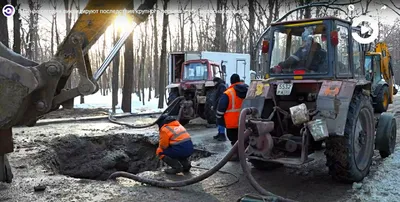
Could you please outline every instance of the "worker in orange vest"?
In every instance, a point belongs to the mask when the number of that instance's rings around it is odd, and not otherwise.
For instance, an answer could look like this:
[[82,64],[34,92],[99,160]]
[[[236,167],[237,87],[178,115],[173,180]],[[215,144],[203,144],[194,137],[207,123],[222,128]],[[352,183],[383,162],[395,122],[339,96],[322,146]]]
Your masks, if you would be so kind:
[[[221,96],[216,113],[218,125],[224,125],[226,128],[226,133],[228,138],[231,142],[231,145],[234,145],[238,139],[238,126],[239,118],[243,101],[246,96],[248,89],[248,85],[240,81],[240,76],[237,74],[233,74],[230,79],[231,86],[224,92],[225,93]],[[231,160],[237,161],[238,159],[237,153]]]
[[190,135],[182,125],[174,118],[170,116],[166,115],[162,115],[156,122],[158,124],[160,133],[159,146],[156,151],[157,156],[168,165],[172,167],[165,170],[164,172],[168,174],[176,174],[182,172],[190,172],[191,164],[188,158],[193,154],[194,150]]

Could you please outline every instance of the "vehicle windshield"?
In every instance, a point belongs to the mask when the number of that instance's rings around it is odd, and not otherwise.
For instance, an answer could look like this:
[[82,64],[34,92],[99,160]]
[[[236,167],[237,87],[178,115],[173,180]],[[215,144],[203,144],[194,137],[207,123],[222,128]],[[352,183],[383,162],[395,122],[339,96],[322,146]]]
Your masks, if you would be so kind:
[[195,63],[190,63],[185,65],[184,68],[184,75],[183,80],[207,80],[208,76],[207,65],[207,63],[203,63],[197,62]]
[[366,79],[370,81],[372,80],[372,57],[370,56],[365,56],[365,71]]
[[274,40],[271,55],[270,74],[298,74],[295,72],[303,72],[300,74],[319,74],[328,72],[327,53],[326,29],[324,24],[314,24],[316,25],[304,26],[300,26],[286,25],[275,28],[273,35]]

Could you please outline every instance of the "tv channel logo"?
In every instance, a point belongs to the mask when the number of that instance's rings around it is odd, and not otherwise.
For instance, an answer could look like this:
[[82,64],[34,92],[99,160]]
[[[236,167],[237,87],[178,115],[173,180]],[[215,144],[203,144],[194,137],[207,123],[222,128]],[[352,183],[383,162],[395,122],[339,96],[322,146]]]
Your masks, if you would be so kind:
[[15,10],[14,6],[13,6],[9,4],[7,5],[5,5],[2,10],[3,15],[6,17],[12,17],[14,15],[15,11]]

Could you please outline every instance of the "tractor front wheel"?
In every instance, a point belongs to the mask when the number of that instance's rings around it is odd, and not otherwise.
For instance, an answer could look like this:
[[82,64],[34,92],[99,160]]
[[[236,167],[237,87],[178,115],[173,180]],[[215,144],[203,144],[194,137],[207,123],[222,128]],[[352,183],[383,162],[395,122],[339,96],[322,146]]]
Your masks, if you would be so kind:
[[381,158],[385,158],[394,153],[394,148],[395,150],[397,132],[396,119],[392,113],[389,113],[385,112],[380,115],[376,131],[376,136],[375,145],[377,149],[380,153]]
[[369,172],[372,161],[372,157],[374,152],[374,144],[375,126],[373,108],[369,97],[359,92],[354,95],[350,104],[344,132],[344,136],[331,136],[326,141],[326,149],[325,153],[327,160],[327,165],[329,169],[329,173],[335,180],[352,183],[361,181]]
[[216,95],[216,91],[215,89],[211,89],[206,92],[206,102],[204,106],[204,116],[206,119],[208,124],[216,124],[216,112],[215,114],[216,109],[212,109],[213,104],[215,100]]

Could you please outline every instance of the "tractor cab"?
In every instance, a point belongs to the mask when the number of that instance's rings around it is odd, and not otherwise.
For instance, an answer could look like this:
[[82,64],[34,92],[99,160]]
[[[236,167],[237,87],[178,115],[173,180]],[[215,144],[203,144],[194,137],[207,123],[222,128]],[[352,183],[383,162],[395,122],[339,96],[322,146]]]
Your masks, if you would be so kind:
[[354,78],[364,74],[361,68],[360,62],[362,58],[358,57],[353,57],[355,54],[360,55],[362,46],[352,38],[352,32],[359,32],[357,28],[352,28],[350,22],[334,17],[321,18],[293,21],[280,22],[272,24],[268,32],[265,32],[262,38],[259,53],[261,70],[264,71],[267,78],[272,77],[278,78],[303,79],[310,78],[314,79],[339,78]]
[[182,81],[204,81],[211,80],[215,77],[224,78],[223,76],[223,72],[219,65],[206,59],[202,59],[198,60],[190,60],[183,63],[181,73],[182,71]]

